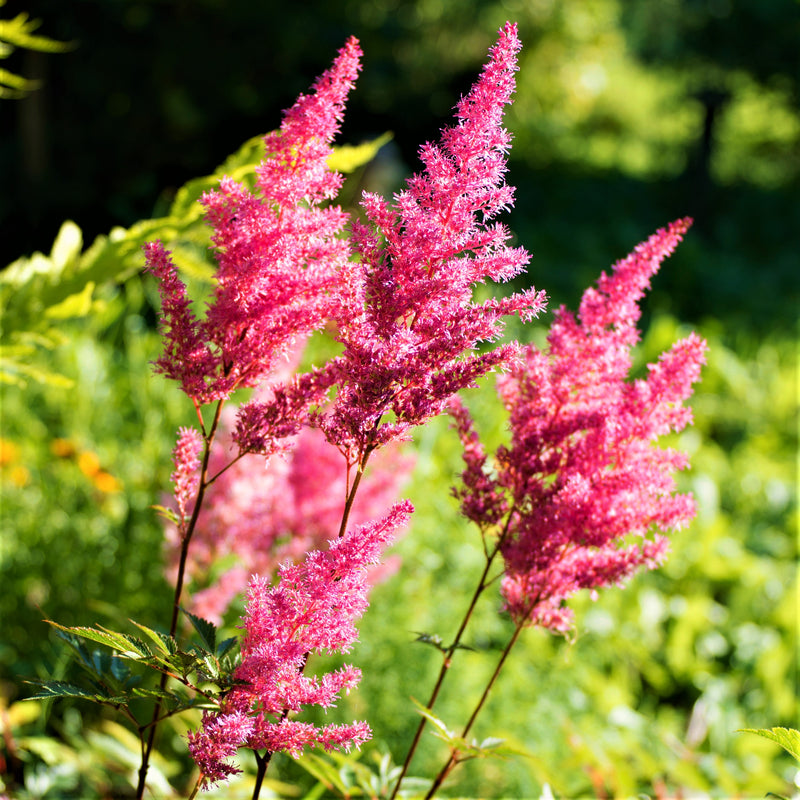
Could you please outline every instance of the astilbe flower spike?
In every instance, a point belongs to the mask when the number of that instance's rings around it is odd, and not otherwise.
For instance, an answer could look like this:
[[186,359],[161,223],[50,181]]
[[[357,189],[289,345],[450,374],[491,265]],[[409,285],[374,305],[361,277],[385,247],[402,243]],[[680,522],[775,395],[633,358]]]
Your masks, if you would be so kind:
[[504,299],[475,303],[472,298],[474,286],[488,280],[505,281],[520,273],[530,259],[525,249],[508,246],[510,232],[494,218],[513,203],[513,189],[505,183],[506,155],[512,137],[502,126],[503,109],[511,100],[520,44],[514,24],[503,28],[478,81],[457,105],[456,124],[444,130],[439,144],[425,144],[420,153],[424,167],[390,203],[373,194],[365,194],[362,203],[368,222],[353,224],[353,241],[361,259],[350,263],[343,281],[337,320],[344,351],[332,367],[337,373],[337,394],[333,406],[319,422],[329,438],[355,462],[366,453],[443,411],[450,397],[486,373],[507,363],[516,352],[516,345],[501,346],[481,355],[474,352],[478,343],[499,338],[504,315],[518,314],[527,321],[544,308],[544,294],[531,289]]
[[272,752],[285,751],[296,754],[308,746],[347,750],[371,738],[366,722],[318,727],[288,718],[307,705],[333,706],[341,691],[349,692],[360,680],[360,670],[347,665],[320,678],[303,675],[309,654],[347,652],[358,637],[354,623],[367,609],[367,569],[378,562],[400,526],[404,525],[413,509],[408,500],[394,505],[385,518],[349,531],[342,537],[331,540],[326,551],[311,551],[300,564],[282,564],[277,584],[254,575],[248,590],[241,663],[233,675],[237,683],[223,701],[218,712],[205,714],[201,730],[189,734],[189,750],[201,769],[206,785],[235,773],[237,768],[225,760],[241,747]]
[[184,538],[188,522],[194,510],[195,499],[200,480],[199,468],[200,464],[200,456],[205,443],[201,433],[195,429],[182,427],[179,431],[178,440],[173,452],[173,459],[175,467],[172,477],[175,501],[177,508],[177,529],[180,540]]
[[496,472],[492,476],[466,410],[456,407],[457,428],[465,447],[464,486],[457,491],[464,514],[486,529],[506,520],[500,548],[505,564],[502,591],[507,609],[517,624],[538,625],[562,632],[570,628],[573,614],[563,601],[579,590],[619,583],[639,569],[656,567],[663,559],[669,542],[663,532],[682,527],[695,515],[692,496],[675,493],[674,473],[688,465],[685,454],[657,445],[657,437],[681,429],[691,421],[691,410],[682,403],[689,397],[704,362],[705,342],[692,333],[663,354],[645,379],[630,381],[631,349],[638,341],[639,301],[662,260],[672,252],[691,222],[684,218],[659,231],[585,292],[577,319],[563,307],[559,309],[549,334],[547,352],[527,346],[520,364],[499,379],[499,393],[510,417],[511,443],[497,451]]
[[343,179],[327,167],[327,159],[342,118],[345,101],[360,68],[360,49],[356,39],[350,38],[328,71],[316,81],[313,94],[300,96],[294,106],[286,112],[280,130],[266,136],[266,157],[257,170],[256,193],[229,178],[222,179],[219,189],[203,195],[207,219],[214,229],[213,239],[218,263],[215,291],[203,321],[193,314],[186,291],[168,252],[159,241],[145,245],[147,266],[160,280],[165,351],[155,364],[158,370],[181,384],[183,391],[201,405],[226,397],[237,387],[257,385],[299,336],[321,327],[331,314],[332,290],[349,255],[349,244],[339,236],[348,217],[338,206],[319,207],[336,195]]

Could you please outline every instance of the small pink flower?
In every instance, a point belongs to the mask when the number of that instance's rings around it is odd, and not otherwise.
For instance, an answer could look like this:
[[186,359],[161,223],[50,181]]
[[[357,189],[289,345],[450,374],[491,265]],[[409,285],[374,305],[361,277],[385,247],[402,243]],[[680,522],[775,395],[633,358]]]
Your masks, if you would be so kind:
[[194,510],[194,505],[200,480],[199,468],[200,464],[200,458],[205,442],[200,432],[192,428],[179,428],[179,436],[173,455],[175,469],[172,475],[172,479],[179,518],[178,525],[181,538],[185,535],[186,526]]

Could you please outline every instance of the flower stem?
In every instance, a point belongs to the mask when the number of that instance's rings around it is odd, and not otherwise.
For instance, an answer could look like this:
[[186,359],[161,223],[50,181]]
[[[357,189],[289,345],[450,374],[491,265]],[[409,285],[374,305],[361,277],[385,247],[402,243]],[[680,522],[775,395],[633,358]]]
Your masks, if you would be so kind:
[[338,538],[342,538],[345,534],[348,521],[360,482],[365,472],[367,462],[375,447],[374,445],[366,448],[362,456],[359,458],[357,470],[351,486],[348,491],[338,534]]
[[272,756],[272,752],[268,751],[261,755],[255,750],[253,752],[257,765],[257,770],[255,783],[252,798],[252,800],[258,800],[264,778]]
[[[205,492],[209,484],[208,477],[208,468],[212,445],[218,426],[224,401],[220,399],[217,404],[210,429],[206,435],[199,486],[191,518],[181,545],[180,558],[174,593],[169,636],[175,637],[177,630],[180,605],[190,542],[198,520]],[[159,699],[155,705],[147,741],[143,749],[142,760],[138,773],[138,779],[136,795],[137,800],[143,800],[146,778],[163,702]],[[159,686],[160,692],[165,690],[169,677],[167,673],[163,671]]]
[[[525,625],[524,619],[517,623],[514,632],[505,647],[491,677],[461,734],[461,738],[466,737],[485,703],[492,688],[511,650],[516,643]],[[453,749],[447,762],[435,778],[428,792],[425,796],[425,800],[430,800],[436,793],[447,776],[459,762],[457,750]]]
[[[479,598],[484,591],[494,581],[488,577],[493,562],[508,534],[510,523],[514,510],[512,509],[507,518],[503,531],[499,537],[491,553],[486,553],[486,563],[470,602],[452,644],[443,651],[443,662],[434,688],[426,705],[426,709],[431,710],[437,700],[441,687],[452,664],[453,655],[460,645],[462,637],[471,618]],[[394,800],[400,788],[401,783],[407,772],[427,721],[426,717],[422,716],[409,749],[400,774],[390,798]]]

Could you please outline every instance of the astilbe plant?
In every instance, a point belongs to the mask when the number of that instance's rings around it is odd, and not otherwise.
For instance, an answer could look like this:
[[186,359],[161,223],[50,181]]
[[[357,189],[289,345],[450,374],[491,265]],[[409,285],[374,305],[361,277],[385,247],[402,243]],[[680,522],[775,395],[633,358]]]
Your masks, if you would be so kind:
[[[648,368],[647,378],[631,380],[632,349],[638,341],[639,302],[663,259],[672,252],[691,222],[684,218],[657,232],[584,293],[577,318],[563,306],[556,313],[544,352],[531,345],[524,348],[519,361],[498,380],[498,392],[509,417],[510,445],[499,447],[491,462],[466,407],[457,399],[450,405],[466,462],[461,485],[454,490],[464,516],[479,526],[487,564],[452,646],[444,649],[445,660],[427,709],[431,709],[479,595],[500,576],[505,608],[515,629],[504,648],[491,679],[463,729],[461,739],[468,734],[510,652],[525,627],[536,626],[567,634],[573,625],[573,614],[565,600],[581,590],[621,584],[638,570],[654,568],[664,560],[669,543],[665,533],[685,526],[696,515],[692,496],[676,493],[674,473],[688,466],[687,454],[659,445],[659,437],[682,430],[691,420],[691,410],[682,403],[690,396],[705,359],[706,343],[694,334],[677,343]],[[432,796],[461,757],[457,744],[427,795]],[[491,576],[490,569],[497,558],[503,562],[500,572]],[[425,722],[424,716],[406,763],[406,769]]]
[[[160,283],[164,348],[155,369],[178,383],[196,408],[199,428],[181,428],[176,445],[168,561],[176,584],[169,635],[139,625],[156,647],[101,629],[68,629],[68,633],[108,644],[162,672],[151,722],[135,723],[143,743],[136,796],[143,797],[157,726],[181,698],[169,691],[170,678],[191,688],[203,700],[203,724],[188,734],[189,750],[201,770],[192,795],[238,771],[231,759],[240,747],[254,751],[259,791],[273,752],[299,753],[307,746],[348,750],[371,736],[367,722],[317,727],[294,717],[307,706],[329,707],[358,683],[360,671],[350,664],[319,676],[306,673],[311,657],[351,649],[374,570],[413,510],[409,501],[393,502],[403,473],[390,448],[437,414],[451,412],[464,447],[465,469],[457,493],[463,513],[479,527],[487,562],[452,644],[442,646],[443,666],[395,787],[397,792],[480,595],[499,578],[514,632],[461,737],[451,738],[450,757],[430,788],[431,797],[458,762],[473,754],[466,737],[521,630],[533,624],[566,633],[573,622],[565,601],[575,592],[621,582],[641,567],[653,567],[665,557],[665,531],[684,525],[695,512],[690,497],[675,494],[673,472],[686,466],[685,456],[657,445],[657,438],[690,422],[683,404],[699,374],[705,345],[695,336],[675,345],[641,380],[628,380],[641,298],[652,275],[689,226],[685,219],[656,234],[584,295],[578,318],[559,309],[544,352],[514,342],[497,345],[509,314],[530,322],[544,309],[544,293],[531,289],[480,303],[473,300],[476,285],[516,278],[530,260],[497,217],[513,204],[513,189],[504,181],[511,136],[502,126],[504,109],[511,101],[520,44],[514,24],[503,26],[480,77],[457,105],[455,123],[419,152],[423,167],[391,201],[368,193],[362,198],[363,221],[348,223],[348,215],[332,203],[343,180],[326,164],[348,94],[360,68],[358,42],[350,38],[328,71],[285,113],[280,130],[269,134],[253,192],[228,178],[202,198],[219,268],[204,318],[197,317],[168,251],[157,241],[146,246],[146,265]],[[512,438],[490,461],[458,393],[496,369],[506,371],[498,383]],[[193,655],[177,645],[179,611],[183,604],[218,618],[250,573],[237,661],[224,660],[236,640],[217,644],[212,624],[188,614],[206,646]],[[336,356],[305,372],[295,370],[299,343],[327,324],[341,347]],[[198,588],[223,553],[238,560],[203,594],[184,598],[190,580]],[[225,405],[235,389],[259,387],[238,411]],[[118,706],[119,685],[100,699]]]

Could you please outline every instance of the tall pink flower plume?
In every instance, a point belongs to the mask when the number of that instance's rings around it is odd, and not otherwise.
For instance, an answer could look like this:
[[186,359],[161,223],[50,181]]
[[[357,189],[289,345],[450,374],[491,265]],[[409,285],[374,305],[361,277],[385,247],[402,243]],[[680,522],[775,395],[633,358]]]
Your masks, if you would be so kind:
[[488,280],[505,281],[520,273],[530,258],[524,249],[509,247],[510,231],[493,218],[513,203],[513,190],[503,181],[511,135],[502,127],[503,112],[513,92],[519,42],[515,25],[507,24],[500,32],[488,63],[469,94],[458,103],[455,126],[444,130],[439,144],[425,144],[420,153],[425,171],[412,177],[391,204],[374,194],[365,194],[362,203],[369,222],[353,224],[353,241],[361,257],[344,276],[338,322],[344,353],[334,364],[339,384],[334,407],[320,422],[329,439],[345,451],[352,460],[443,411],[450,397],[485,373],[506,364],[517,348],[510,344],[481,355],[474,353],[478,343],[499,338],[504,315],[518,314],[527,321],[544,308],[544,294],[533,290],[480,304],[471,299],[475,285]]
[[294,106],[285,113],[281,129],[265,137],[267,156],[257,170],[256,193],[226,177],[217,191],[207,193],[202,200],[211,226],[218,264],[216,288],[204,321],[194,316],[170,255],[158,241],[145,246],[147,266],[160,280],[165,351],[156,364],[158,370],[181,384],[182,389],[200,405],[228,396],[236,387],[256,385],[276,364],[295,339],[322,326],[331,313],[331,293],[349,256],[349,244],[339,236],[348,217],[338,206],[319,207],[337,194],[342,178],[327,167],[332,142],[341,122],[345,101],[360,68],[358,41],[351,37],[328,71],[317,80],[313,94],[300,96]]
[[407,501],[395,505],[383,519],[348,531],[343,537],[331,540],[326,551],[311,551],[300,564],[282,564],[277,585],[259,577],[252,578],[248,592],[241,663],[233,675],[237,683],[223,701],[219,712],[205,715],[202,730],[189,734],[190,750],[209,782],[232,775],[236,768],[225,760],[239,747],[275,752],[281,750],[296,754],[308,745],[347,750],[366,741],[371,734],[366,722],[318,727],[289,718],[307,705],[333,706],[342,691],[349,692],[360,680],[360,670],[348,665],[320,677],[304,675],[309,655],[348,651],[357,638],[355,623],[367,609],[367,570],[379,561],[398,527],[404,525],[413,508]]
[[696,513],[691,495],[675,494],[674,472],[688,465],[685,454],[657,445],[659,435],[680,430],[691,421],[691,411],[682,404],[690,395],[704,361],[706,343],[693,334],[663,354],[646,379],[629,381],[632,347],[638,340],[639,301],[662,260],[674,249],[691,222],[685,218],[656,233],[584,294],[578,320],[563,307],[558,311],[548,337],[548,351],[526,348],[521,362],[499,381],[499,393],[510,416],[511,444],[497,450],[496,475],[491,477],[467,412],[460,406],[455,409],[458,430],[465,447],[464,486],[457,491],[464,513],[483,527],[507,525],[500,545],[506,568],[502,588],[507,610],[516,621],[564,631],[571,626],[572,612],[562,601],[578,591],[619,583],[642,567],[653,568],[663,559],[668,542],[663,532],[684,526]]

